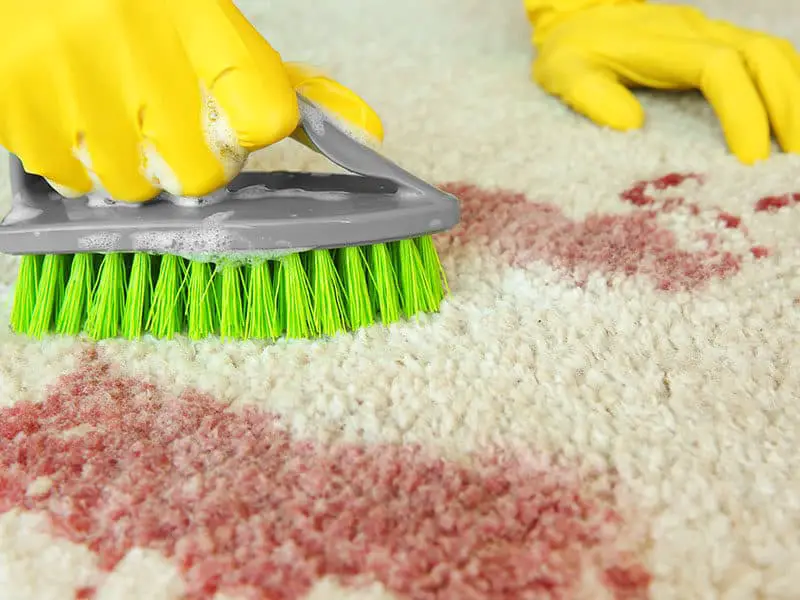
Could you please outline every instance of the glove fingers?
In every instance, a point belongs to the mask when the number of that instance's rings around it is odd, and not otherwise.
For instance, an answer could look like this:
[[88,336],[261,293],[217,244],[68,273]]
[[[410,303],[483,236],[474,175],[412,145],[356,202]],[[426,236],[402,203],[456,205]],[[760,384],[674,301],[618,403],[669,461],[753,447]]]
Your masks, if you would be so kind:
[[22,161],[26,171],[44,177],[55,191],[64,196],[71,198],[78,197],[92,191],[94,186],[85,168],[68,147],[56,148],[49,141],[38,148],[30,147],[23,151],[17,150]]
[[196,81],[192,79],[182,91],[175,90],[169,107],[165,107],[156,97],[143,108],[141,127],[144,141],[145,169],[146,175],[161,188],[173,195],[199,197],[210,193],[224,186],[235,173],[227,173],[223,166],[221,152],[215,153],[211,146],[211,142],[202,122],[205,100]]
[[784,39],[767,36],[760,32],[743,28],[723,21],[711,20],[708,23],[708,32],[718,44],[735,48],[742,56],[760,95],[767,112],[767,118],[782,149],[787,152],[800,152],[800,60],[800,56],[790,42]]
[[27,143],[19,147],[9,149],[21,159],[26,172],[44,177],[57,192],[67,197],[78,197],[91,191],[94,186],[85,168],[73,153],[73,149],[66,144],[54,145],[51,140],[41,140],[37,142]]
[[104,118],[93,118],[82,133],[77,150],[78,157],[93,181],[95,190],[104,194],[115,200],[130,202],[140,202],[148,200],[159,192],[144,175],[140,143],[135,125],[119,128],[119,121],[112,122]]
[[800,58],[791,46],[783,47],[771,38],[759,37],[748,43],[743,52],[746,61],[766,106],[775,136],[784,152],[800,153]]
[[27,172],[44,177],[58,192],[70,197],[80,196],[91,191],[93,184],[83,166],[74,153],[74,141],[70,124],[52,109],[53,98],[60,92],[64,94],[64,81],[50,81],[52,93],[42,93],[41,89],[27,90],[17,90],[16,94],[0,95],[0,113],[12,127],[4,127],[0,143],[6,150],[20,158]]
[[717,115],[730,150],[746,165],[768,158],[770,151],[770,129],[768,116],[765,107],[741,55],[733,49],[717,48],[707,56],[701,78],[699,87]]
[[782,52],[787,58],[792,65],[796,75],[800,77],[800,51],[791,43],[787,40],[779,39],[776,42]]
[[[222,164],[212,148],[215,130],[209,119],[209,109],[202,87],[181,39],[170,21],[142,11],[133,11],[129,19],[140,19],[136,31],[149,30],[158,44],[140,46],[133,56],[126,111],[130,116],[129,135],[137,137],[138,172],[154,187],[178,196],[203,196],[223,186],[228,180]],[[170,60],[164,61],[163,56],[169,56]]]
[[88,173],[95,190],[116,200],[132,202],[146,201],[157,194],[157,190],[144,175],[138,128],[120,96],[113,94],[98,96],[90,86],[77,88],[75,98],[82,110],[77,124],[76,155]]
[[[222,151],[215,152],[215,123],[211,122],[209,101],[187,60],[185,67],[179,64],[176,68],[161,68],[161,64],[151,64],[145,77],[155,77],[155,85],[146,85],[143,89],[153,90],[153,96],[143,99],[139,125],[143,142],[145,169],[148,178],[159,187],[176,196],[203,196],[222,187],[235,173],[226,173],[221,160]],[[181,48],[177,47],[173,51],[179,52]],[[169,98],[167,103],[161,96]]]
[[176,22],[180,24],[180,34],[187,52],[197,74],[213,97],[218,101],[226,118],[235,132],[240,145],[248,151],[253,151],[288,137],[299,123],[299,112],[295,93],[285,72],[281,57],[258,33],[233,4],[225,0],[175,0]]
[[644,112],[642,106],[631,91],[626,87],[610,72],[594,68],[579,60],[549,62],[539,59],[534,63],[533,74],[534,78],[545,91],[562,99],[564,103],[574,110],[600,125],[623,131],[640,128],[644,121]]

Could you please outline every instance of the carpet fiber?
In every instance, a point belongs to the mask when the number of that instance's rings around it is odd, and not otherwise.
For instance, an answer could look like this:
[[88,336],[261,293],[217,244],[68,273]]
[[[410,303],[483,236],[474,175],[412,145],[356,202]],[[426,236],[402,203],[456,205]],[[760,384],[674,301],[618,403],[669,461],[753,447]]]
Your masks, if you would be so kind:
[[[409,0],[394,4],[361,0],[245,2],[242,8],[287,59],[313,62],[362,93],[386,120],[386,155],[462,199],[463,224],[437,239],[453,292],[440,314],[423,320],[314,342],[91,342],[81,339],[23,340],[2,329],[0,341],[0,597],[4,600],[236,600],[752,599],[795,599],[800,588],[800,371],[796,364],[800,337],[800,157],[779,154],[754,167],[743,167],[727,153],[714,113],[698,94],[641,94],[649,118],[643,130],[625,134],[599,129],[548,97],[529,80],[529,31],[520,0]],[[788,0],[697,3],[714,15],[799,40],[800,14]],[[289,141],[256,155],[251,168],[329,168],[325,161]],[[7,324],[16,261],[1,257],[0,319]],[[8,207],[7,174],[2,168],[2,207]]]

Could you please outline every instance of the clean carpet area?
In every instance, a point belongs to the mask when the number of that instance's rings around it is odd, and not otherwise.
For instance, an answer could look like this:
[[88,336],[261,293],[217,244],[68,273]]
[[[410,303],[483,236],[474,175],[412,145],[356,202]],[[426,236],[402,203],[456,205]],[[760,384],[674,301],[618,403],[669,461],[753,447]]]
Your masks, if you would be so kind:
[[[800,597],[800,343],[800,157],[779,154],[751,168],[728,155],[717,120],[700,95],[641,93],[648,119],[643,130],[624,134],[598,128],[539,90],[528,78],[532,52],[521,0],[408,0],[396,4],[363,0],[243,0],[240,6],[287,60],[310,61],[361,93],[384,118],[387,136],[383,152],[407,168],[462,199],[463,224],[436,238],[452,290],[439,315],[319,341],[240,342],[32,340],[15,337],[6,328],[17,260],[0,257],[0,597],[4,600],[237,600],[737,599]],[[789,0],[696,3],[713,15],[800,41],[800,10]],[[329,169],[326,162],[290,141],[254,156],[250,168]],[[5,163],[0,178],[3,209],[10,204]]]

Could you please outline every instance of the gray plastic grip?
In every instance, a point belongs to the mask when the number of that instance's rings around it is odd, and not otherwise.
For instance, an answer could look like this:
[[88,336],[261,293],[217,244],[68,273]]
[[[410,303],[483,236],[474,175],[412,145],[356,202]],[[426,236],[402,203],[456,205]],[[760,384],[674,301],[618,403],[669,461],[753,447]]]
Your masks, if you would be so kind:
[[128,251],[187,254],[288,251],[360,245],[411,238],[452,228],[460,219],[459,200],[418,178],[346,134],[311,103],[300,96],[301,126],[316,151],[352,174],[285,172],[242,172],[217,194],[214,203],[183,207],[158,196],[153,202],[131,206],[94,206],[87,197],[68,199],[56,193],[42,178],[25,172],[21,162],[12,155],[10,169],[13,208],[0,224],[0,252],[11,254],[35,254]]

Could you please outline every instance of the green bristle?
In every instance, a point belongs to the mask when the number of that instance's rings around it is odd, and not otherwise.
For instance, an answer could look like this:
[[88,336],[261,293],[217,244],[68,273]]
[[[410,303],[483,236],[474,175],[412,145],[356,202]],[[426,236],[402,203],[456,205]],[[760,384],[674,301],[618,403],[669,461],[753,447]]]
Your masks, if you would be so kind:
[[330,250],[312,250],[310,260],[310,267],[313,303],[313,316],[317,332],[324,336],[332,336],[347,329],[346,314],[344,307],[342,283]]
[[130,265],[130,274],[127,291],[127,296],[122,320],[121,335],[127,339],[139,339],[145,331],[145,319],[149,312],[151,299],[153,291],[152,258],[150,254],[144,253],[134,253]]
[[245,324],[243,295],[244,289],[244,279],[241,265],[226,265],[219,268],[218,276],[222,278],[220,305],[220,334],[223,338],[238,339],[243,337]]
[[12,329],[19,334],[28,334],[32,316],[35,308],[43,257],[39,255],[26,255],[21,257],[20,261],[10,322]]
[[446,274],[441,264],[438,253],[435,246],[431,235],[427,235],[417,238],[416,242],[429,285],[431,293],[435,302],[435,306],[434,310],[438,310],[440,304],[443,299],[449,292]]
[[28,334],[35,338],[40,338],[52,330],[61,304],[63,300],[66,285],[68,256],[63,254],[56,255],[46,255],[43,261],[37,289],[38,293],[28,329]]
[[281,324],[288,339],[299,339],[313,337],[317,335],[313,318],[312,309],[311,288],[301,255],[296,253],[282,257],[279,261],[276,278],[277,282],[278,312]]
[[211,265],[207,262],[191,261],[189,265],[189,276],[187,306],[188,336],[196,340],[204,338],[215,333],[218,325],[217,306],[217,297]]
[[268,260],[263,260],[254,263],[251,267],[248,285],[245,330],[245,337],[249,339],[277,339],[281,334],[281,328],[278,316],[274,288]]
[[438,303],[435,301],[420,254],[414,240],[406,239],[391,243],[394,251],[393,255],[400,291],[401,303],[405,317],[409,318],[421,312],[428,312],[434,310]]
[[372,289],[373,302],[379,313],[382,324],[387,325],[400,320],[400,302],[397,278],[389,248],[384,242],[369,246],[368,260]]
[[260,259],[247,265],[191,261],[172,255],[159,256],[148,253],[126,253],[26,256],[21,258],[10,323],[15,332],[40,337],[53,330],[63,335],[77,335],[83,330],[94,339],[121,337],[138,340],[146,331],[158,338],[171,338],[185,331],[191,339],[198,340],[217,334],[229,339],[276,339],[282,335],[292,339],[310,338],[369,327],[378,319],[386,325],[422,312],[435,312],[448,291],[446,277],[431,236],[427,235],[419,238],[371,245],[316,250],[287,255],[274,262]]
[[154,337],[171,339],[182,331],[183,327],[183,297],[182,299],[184,271],[183,259],[173,255],[164,255],[161,260],[158,277],[153,294],[151,307],[147,324],[147,328]]
[[92,294],[95,283],[95,260],[93,254],[81,253],[73,256],[63,302],[59,311],[56,322],[56,333],[63,335],[76,336],[84,329],[92,302]]
[[343,286],[348,322],[350,329],[359,329],[374,324],[375,318],[367,277],[367,273],[363,248],[356,246],[339,248],[336,258]]
[[86,330],[89,336],[96,340],[111,338],[118,336],[124,309],[127,280],[123,253],[110,253],[103,256],[93,294],[86,324]]

